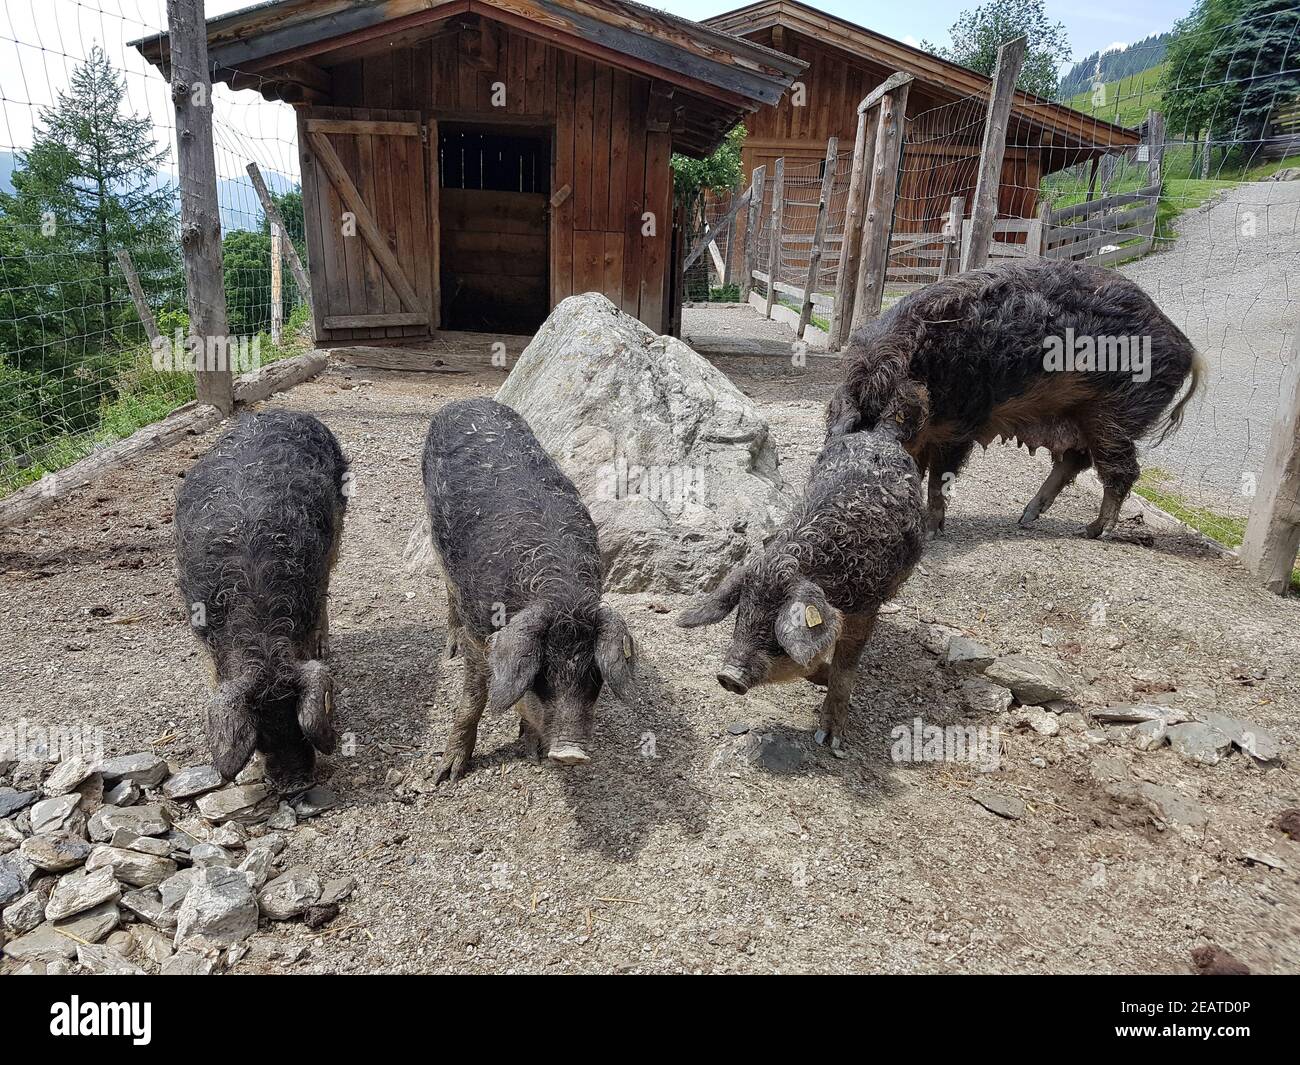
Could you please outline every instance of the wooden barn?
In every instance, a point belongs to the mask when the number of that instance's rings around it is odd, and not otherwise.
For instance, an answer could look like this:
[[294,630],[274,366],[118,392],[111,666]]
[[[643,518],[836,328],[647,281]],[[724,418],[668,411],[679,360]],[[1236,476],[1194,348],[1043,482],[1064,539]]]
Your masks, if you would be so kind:
[[[705,21],[708,26],[736,34],[806,62],[809,68],[777,106],[748,115],[743,159],[745,175],[764,163],[770,175],[776,158],[785,157],[786,165],[823,160],[829,137],[839,137],[842,153],[853,145],[857,103],[895,71],[914,75],[905,110],[911,123],[900,180],[895,231],[931,229],[957,195],[968,195],[974,188],[983,127],[982,116],[990,85],[989,77],[794,0],[761,0]],[[1019,91],[1014,95],[997,210],[1002,218],[1033,218],[1037,212],[1040,180],[1049,173],[1140,143],[1137,131],[1110,124],[1051,101]],[[815,205],[818,190],[813,182],[803,195]]]
[[[674,317],[672,151],[700,158],[712,152],[742,117],[777,102],[805,64],[755,42],[621,0],[278,0],[207,21],[208,51],[214,79],[296,107],[308,254],[318,341],[325,344],[403,342],[443,329],[530,333],[557,302],[574,293],[597,290],[658,332],[669,332]],[[166,72],[169,43],[164,35],[135,42],[147,59]]]

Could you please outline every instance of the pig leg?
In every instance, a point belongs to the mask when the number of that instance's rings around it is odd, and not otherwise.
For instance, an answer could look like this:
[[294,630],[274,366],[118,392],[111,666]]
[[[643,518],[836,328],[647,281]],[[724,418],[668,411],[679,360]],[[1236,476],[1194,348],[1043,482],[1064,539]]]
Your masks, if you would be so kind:
[[545,752],[541,727],[542,717],[540,708],[533,702],[531,695],[527,695],[516,707],[520,713],[519,735],[523,745],[524,755],[536,762],[542,762]]
[[1140,474],[1135,445],[1130,439],[1102,449],[1094,448],[1092,454],[1098,476],[1104,488],[1104,494],[1098,517],[1085,528],[1088,538],[1096,538],[1114,527],[1118,519],[1120,508]]
[[927,532],[932,539],[943,530],[946,511],[947,497],[951,493],[957,473],[967,460],[973,447],[972,441],[933,446],[928,452],[927,514]]
[[314,648],[313,657],[319,660],[329,656],[329,627],[328,594],[323,592],[320,601],[316,624],[312,631],[310,643]]
[[828,744],[836,757],[844,757],[844,742],[849,708],[860,656],[875,623],[876,608],[864,614],[847,616],[843,620],[841,633],[833,652],[827,679],[828,687],[819,715],[818,729],[814,735],[814,741],[820,745]]
[[454,782],[466,772],[471,761],[476,741],[478,724],[485,707],[487,695],[488,665],[483,654],[468,644],[464,662],[464,685],[461,703],[457,710],[435,782],[440,784],[445,780]]
[[447,599],[447,641],[445,651],[445,660],[453,660],[460,651],[461,627],[457,604],[450,583],[447,583],[445,587]]
[[1093,460],[1087,451],[1068,449],[1059,457],[1054,456],[1054,461],[1052,469],[1036,495],[1026,507],[1019,522],[1022,527],[1027,527],[1049,508],[1062,490],[1073,482],[1079,473],[1088,468]]

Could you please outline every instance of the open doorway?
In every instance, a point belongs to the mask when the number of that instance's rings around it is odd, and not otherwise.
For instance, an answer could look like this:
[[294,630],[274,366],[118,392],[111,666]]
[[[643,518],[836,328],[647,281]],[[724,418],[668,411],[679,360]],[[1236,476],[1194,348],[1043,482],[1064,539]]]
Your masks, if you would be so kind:
[[441,323],[444,329],[521,334],[534,333],[550,312],[548,206],[550,193],[551,131],[535,127],[487,126],[440,122],[438,137],[440,244]]

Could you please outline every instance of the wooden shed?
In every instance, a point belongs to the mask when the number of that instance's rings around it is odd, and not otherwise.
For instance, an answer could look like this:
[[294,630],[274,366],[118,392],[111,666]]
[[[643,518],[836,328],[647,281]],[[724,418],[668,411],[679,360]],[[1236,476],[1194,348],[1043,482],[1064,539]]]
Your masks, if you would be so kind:
[[[297,109],[306,234],[318,340],[323,343],[402,342],[445,329],[524,333],[533,332],[557,302],[574,293],[598,290],[659,333],[673,321],[673,212],[670,152],[707,156],[743,116],[778,101],[804,62],[738,37],[622,0],[277,0],[207,21],[208,48],[215,80],[290,103]],[[165,73],[169,44],[164,34],[135,43]]]
[[[829,137],[838,136],[841,145],[853,145],[857,103],[895,71],[914,75],[907,101],[907,117],[917,124],[913,145],[905,149],[898,198],[905,207],[895,221],[895,231],[927,228],[947,210],[951,197],[973,190],[983,128],[982,109],[991,81],[983,74],[793,0],[761,0],[707,20],[706,24],[762,44],[807,62],[809,68],[777,106],[749,115],[743,157],[745,174],[766,163],[770,175],[774,161],[822,160]],[[1047,174],[1139,143],[1139,134],[1028,93],[1016,91],[1009,125],[998,207],[1000,217],[1031,218],[1037,213],[1040,181]]]

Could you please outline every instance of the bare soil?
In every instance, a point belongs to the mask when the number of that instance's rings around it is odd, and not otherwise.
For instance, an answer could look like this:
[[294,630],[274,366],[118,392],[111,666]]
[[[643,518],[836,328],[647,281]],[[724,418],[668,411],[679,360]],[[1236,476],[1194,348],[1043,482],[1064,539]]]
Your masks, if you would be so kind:
[[[1056,658],[1078,679],[1080,708],[1163,697],[1250,719],[1298,742],[1300,605],[1255,591],[1235,566],[1189,533],[1127,522],[1117,538],[1094,543],[1078,535],[1097,507],[1087,485],[1069,490],[1031,532],[1015,524],[1048,464],[1001,446],[978,458],[956,485],[945,538],[934,543],[865,653],[853,708],[850,757],[839,761],[810,740],[820,690],[804,683],[731,697],[712,678],[729,627],[684,632],[671,623],[680,597],[612,596],[640,643],[641,690],[633,707],[602,698],[591,765],[565,770],[521,761],[514,718],[485,718],[473,773],[454,786],[428,787],[458,694],[460,663],[444,663],[445,605],[441,588],[402,569],[402,546],[420,510],[419,450],[429,414],[451,398],[492,392],[502,371],[440,376],[338,369],[271,402],[316,412],[341,438],[357,477],[332,590],[333,655],[348,746],[324,768],[343,804],[292,835],[287,859],[361,881],[342,916],[321,933],[295,923],[267,927],[235,972],[279,970],[288,948],[307,947],[293,971],[795,972],[1190,972],[1193,947],[1217,942],[1259,972],[1300,972],[1300,848],[1270,826],[1281,809],[1300,805],[1294,768],[1261,769],[1240,753],[1209,769],[1190,764],[1170,750],[1135,752],[1116,730],[1043,736],[964,705],[960,678],[922,646],[932,621],[961,629],[999,651]],[[153,456],[0,536],[0,720],[103,727],[110,754],[155,749],[180,766],[208,761],[201,722],[207,678],[176,593],[170,521],[177,482],[211,436]],[[800,485],[822,438],[822,407],[842,368],[815,358],[807,370],[753,358],[718,362],[768,413],[791,485]],[[987,775],[964,763],[894,764],[890,731],[919,717],[932,724],[975,723],[1004,729],[1002,769]],[[1169,787],[1208,816],[1207,826],[1190,831],[1106,794],[1116,775]],[[768,771],[745,756],[758,733],[793,744],[800,763],[789,772]],[[1024,818],[1006,821],[971,800],[975,787],[1024,800]],[[1245,853],[1273,855],[1284,871],[1246,860]]]

